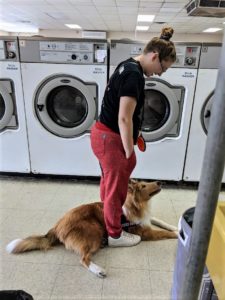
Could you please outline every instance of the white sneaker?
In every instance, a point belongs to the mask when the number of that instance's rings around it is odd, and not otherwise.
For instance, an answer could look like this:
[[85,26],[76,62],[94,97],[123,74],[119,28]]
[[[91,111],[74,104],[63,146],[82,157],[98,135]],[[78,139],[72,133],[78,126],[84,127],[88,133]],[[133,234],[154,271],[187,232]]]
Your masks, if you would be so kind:
[[121,234],[122,235],[118,238],[113,238],[109,236],[108,239],[108,246],[113,247],[125,247],[134,246],[141,242],[141,237],[137,235],[129,233],[125,231],[122,231]]

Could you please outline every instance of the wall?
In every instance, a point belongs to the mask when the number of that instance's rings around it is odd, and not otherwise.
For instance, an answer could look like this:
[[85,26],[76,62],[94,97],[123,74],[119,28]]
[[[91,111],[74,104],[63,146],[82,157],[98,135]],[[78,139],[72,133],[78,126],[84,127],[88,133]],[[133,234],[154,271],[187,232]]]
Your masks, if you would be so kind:
[[2,31],[0,29],[0,36],[6,36],[10,35],[8,32]]
[[[222,42],[223,36],[223,34],[211,34],[207,33],[203,34],[177,34],[175,33],[172,40],[175,42],[179,41],[190,42]],[[159,33],[147,33],[137,32],[136,35],[132,32],[108,32],[107,34],[107,38],[110,39],[121,39],[125,38],[133,40],[143,41],[145,42],[149,40],[153,37],[159,35]],[[81,31],[71,30],[40,30],[38,34],[39,35],[47,37],[53,37],[74,38],[81,38],[82,36]],[[13,35],[32,36],[32,34],[27,34],[9,33],[1,34],[1,33],[5,33],[0,31],[0,36],[1,35]]]
[[[175,33],[172,39],[175,43],[180,41],[185,42],[222,42],[223,38],[223,34],[206,34],[208,33],[202,34],[177,34]],[[128,38],[133,40],[134,39],[140,41],[145,41],[145,42],[149,40],[153,37],[155,36],[159,36],[159,33],[147,33],[137,32],[136,36],[133,32],[111,32],[107,35],[109,39],[117,39]]]

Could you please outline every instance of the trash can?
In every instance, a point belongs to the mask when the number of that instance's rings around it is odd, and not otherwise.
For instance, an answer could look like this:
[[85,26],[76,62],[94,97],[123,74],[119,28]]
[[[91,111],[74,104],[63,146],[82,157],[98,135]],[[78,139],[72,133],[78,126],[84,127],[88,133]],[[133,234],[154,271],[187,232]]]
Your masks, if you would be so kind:
[[[188,255],[190,244],[192,229],[193,220],[195,207],[192,207],[185,211],[179,221],[178,227],[179,231],[178,238],[178,242],[176,258],[174,272],[173,277],[173,281],[171,295],[171,300],[180,300],[179,295],[181,290],[181,286],[184,276],[184,270]],[[214,287],[208,271],[206,266],[204,270],[201,283],[198,300],[217,300],[218,298],[216,295]]]
[[225,201],[219,201],[218,203],[213,226],[207,255],[206,264],[215,287],[219,299],[225,299]]

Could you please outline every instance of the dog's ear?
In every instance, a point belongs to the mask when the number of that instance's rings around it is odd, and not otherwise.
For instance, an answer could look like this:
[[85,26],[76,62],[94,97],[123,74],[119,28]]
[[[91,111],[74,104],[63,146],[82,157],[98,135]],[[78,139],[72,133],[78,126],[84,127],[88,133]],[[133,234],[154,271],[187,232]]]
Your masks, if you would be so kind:
[[139,211],[140,207],[138,201],[136,199],[136,193],[139,189],[139,182],[137,180],[131,179],[129,181],[128,188],[129,198],[130,203],[133,203],[131,204],[137,208],[135,209],[138,209]]
[[131,184],[136,184],[138,181],[134,179],[131,179],[130,177],[129,182]]
[[128,192],[133,193],[135,190],[137,183],[137,181],[133,179],[129,179],[128,188]]

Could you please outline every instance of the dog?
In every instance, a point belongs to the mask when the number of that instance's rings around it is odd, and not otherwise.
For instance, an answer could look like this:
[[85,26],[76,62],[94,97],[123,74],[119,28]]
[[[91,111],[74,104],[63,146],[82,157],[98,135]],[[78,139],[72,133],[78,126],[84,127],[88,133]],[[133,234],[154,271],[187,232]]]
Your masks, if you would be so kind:
[[[14,240],[7,245],[6,250],[10,253],[16,254],[33,250],[47,250],[59,244],[64,244],[66,249],[72,250],[80,255],[82,265],[97,276],[102,278],[106,276],[106,272],[104,269],[92,262],[91,258],[93,254],[97,252],[102,246],[104,238],[107,234],[103,214],[103,202],[94,202],[96,203],[85,204],[72,209],[65,214],[47,234],[38,236],[31,236],[24,239],[18,239]],[[150,218],[150,199],[155,195],[161,191],[161,183],[156,181],[154,182],[149,182],[130,180],[128,186],[128,191],[126,200],[123,206],[123,214],[125,218],[125,223],[121,225],[125,227],[128,232],[139,235],[143,241],[148,241],[177,238],[177,228],[162,221],[155,218]],[[163,228],[167,230],[160,230],[152,228],[151,223]]]

